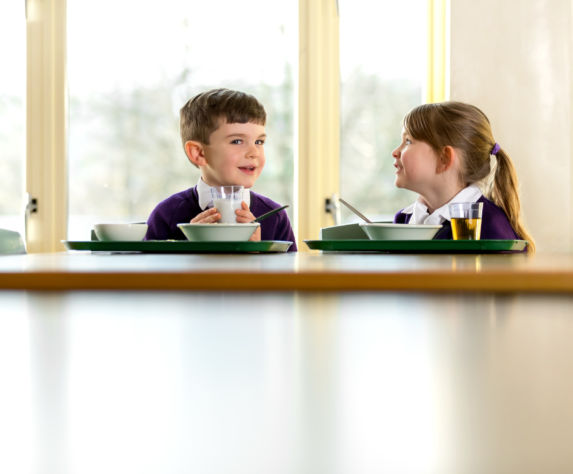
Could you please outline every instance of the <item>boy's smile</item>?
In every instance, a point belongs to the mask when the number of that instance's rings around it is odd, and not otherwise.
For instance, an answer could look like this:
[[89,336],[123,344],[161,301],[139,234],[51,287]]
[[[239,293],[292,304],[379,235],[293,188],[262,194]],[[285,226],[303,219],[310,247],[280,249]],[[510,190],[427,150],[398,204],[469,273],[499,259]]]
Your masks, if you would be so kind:
[[203,144],[204,163],[201,167],[203,180],[210,186],[225,185],[241,185],[247,188],[251,188],[261,173],[265,163],[264,145],[266,137],[265,126],[250,122],[244,123],[232,123],[222,122],[220,126],[209,136],[209,145]]

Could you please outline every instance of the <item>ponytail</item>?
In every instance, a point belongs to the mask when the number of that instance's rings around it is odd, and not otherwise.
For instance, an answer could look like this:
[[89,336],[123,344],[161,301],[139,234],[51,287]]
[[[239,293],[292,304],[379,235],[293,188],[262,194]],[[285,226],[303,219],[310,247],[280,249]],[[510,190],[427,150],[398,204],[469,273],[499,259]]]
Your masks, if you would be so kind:
[[504,211],[512,227],[520,238],[528,241],[527,252],[532,255],[535,251],[535,242],[524,226],[520,214],[520,201],[518,193],[518,185],[517,174],[511,158],[501,149],[496,152],[497,164],[495,168],[495,173],[489,198]]

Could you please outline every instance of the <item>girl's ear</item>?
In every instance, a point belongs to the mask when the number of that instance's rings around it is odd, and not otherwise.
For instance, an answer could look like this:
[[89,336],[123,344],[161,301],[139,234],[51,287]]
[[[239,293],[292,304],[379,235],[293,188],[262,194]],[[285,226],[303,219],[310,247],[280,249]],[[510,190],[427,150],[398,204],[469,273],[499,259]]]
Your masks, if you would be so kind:
[[437,173],[441,173],[446,171],[452,168],[457,161],[458,157],[456,150],[451,146],[445,146],[442,151],[439,157],[436,170]]
[[202,166],[206,164],[206,162],[203,145],[197,141],[187,141],[184,145],[185,152],[188,158],[191,163],[198,167]]

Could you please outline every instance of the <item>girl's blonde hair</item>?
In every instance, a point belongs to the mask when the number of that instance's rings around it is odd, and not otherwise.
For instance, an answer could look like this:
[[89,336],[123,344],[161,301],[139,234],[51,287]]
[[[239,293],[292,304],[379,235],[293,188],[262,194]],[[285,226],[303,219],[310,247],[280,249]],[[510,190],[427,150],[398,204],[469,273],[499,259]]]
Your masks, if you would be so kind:
[[[451,146],[461,154],[460,180],[467,186],[476,183],[482,185],[485,197],[491,200],[504,211],[512,227],[520,238],[528,241],[528,253],[535,252],[535,243],[523,224],[521,217],[517,175],[512,160],[504,150],[496,145],[488,118],[478,107],[464,103],[452,101],[446,102],[420,105],[409,112],[404,119],[404,128],[413,138],[428,143],[438,155],[442,156],[444,147]],[[495,165],[490,167],[490,157],[494,147],[499,148],[495,154]]]

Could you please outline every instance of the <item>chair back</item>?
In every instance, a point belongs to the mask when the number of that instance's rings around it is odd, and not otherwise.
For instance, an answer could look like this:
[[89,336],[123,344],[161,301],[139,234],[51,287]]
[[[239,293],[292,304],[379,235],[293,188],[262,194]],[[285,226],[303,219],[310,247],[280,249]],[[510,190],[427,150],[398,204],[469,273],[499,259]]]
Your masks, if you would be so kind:
[[26,252],[25,246],[22,238],[18,232],[5,229],[0,229],[0,255],[4,254],[25,254]]

